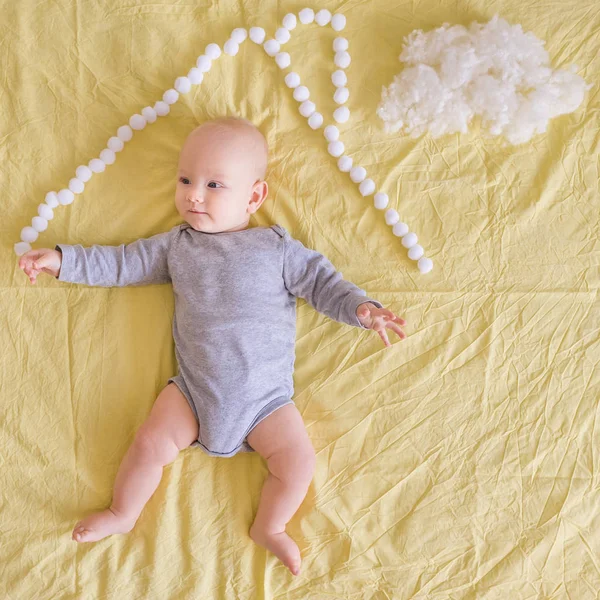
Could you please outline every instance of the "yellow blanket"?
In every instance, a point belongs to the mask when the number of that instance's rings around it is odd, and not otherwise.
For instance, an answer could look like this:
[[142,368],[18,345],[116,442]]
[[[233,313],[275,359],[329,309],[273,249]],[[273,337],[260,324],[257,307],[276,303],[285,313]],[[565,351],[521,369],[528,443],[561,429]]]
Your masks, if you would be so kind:
[[[53,248],[56,243],[119,244],[168,230],[180,221],[174,206],[175,172],[180,147],[188,132],[202,120],[227,113],[248,117],[260,127],[270,143],[269,197],[251,225],[282,224],[296,237],[327,256],[345,276],[408,321],[405,342],[389,333],[392,348],[386,349],[376,333],[334,322],[299,300],[294,395],[317,453],[317,470],[307,498],[288,528],[303,552],[303,572],[297,579],[247,536],[267,469],[258,454],[219,459],[190,448],[165,470],[163,480],[132,533],[81,546],[70,539],[74,522],[109,503],[118,465],[156,397],[176,368],[171,331],[173,302],[171,286],[105,289],[63,284],[43,274],[33,287],[18,266],[13,246],[48,191],[65,187],[78,165],[89,163],[130,116],[160,99],[178,75],[185,75],[210,41],[222,45],[234,27],[262,26],[272,36],[285,13],[303,8],[302,3],[265,1],[124,2],[1,0],[2,91],[0,95],[2,220],[0,308],[0,599],[342,599],[347,600],[596,598],[600,585],[600,514],[598,429],[599,365],[599,96],[594,86],[577,112],[550,122],[548,132],[517,148],[484,138],[475,126],[468,134],[415,140],[385,133],[375,112],[382,90],[403,67],[398,59],[404,36],[414,29],[489,20],[495,13],[542,38],[556,68],[577,64],[584,79],[594,84],[600,75],[600,5],[593,0],[440,3],[434,0],[394,3],[387,0],[324,1],[319,7],[345,13],[352,62],[348,70],[352,119],[340,128],[348,153],[369,172],[434,261],[434,271],[422,276],[382,216],[328,155],[322,132],[310,130],[273,59],[247,39],[236,56],[220,57],[202,82],[172,106],[170,114],[136,134],[105,173],[95,175],[72,205],[60,207],[33,247]],[[299,25],[285,48],[327,121],[332,122],[332,28]]]

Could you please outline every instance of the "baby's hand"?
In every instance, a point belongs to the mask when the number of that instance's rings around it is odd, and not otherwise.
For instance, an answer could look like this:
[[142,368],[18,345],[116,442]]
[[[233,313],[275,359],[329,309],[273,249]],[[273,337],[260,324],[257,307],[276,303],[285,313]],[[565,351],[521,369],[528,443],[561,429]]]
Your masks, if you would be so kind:
[[392,347],[385,332],[386,327],[392,329],[403,340],[406,336],[400,327],[406,325],[405,320],[396,316],[391,310],[376,307],[372,302],[366,302],[359,305],[356,312],[358,319],[364,327],[377,331],[387,347]]
[[61,253],[55,250],[47,249],[42,248],[29,251],[21,256],[18,263],[20,267],[30,279],[31,283],[35,284],[37,275],[42,272],[52,275],[56,277],[59,275],[62,262],[62,257]]

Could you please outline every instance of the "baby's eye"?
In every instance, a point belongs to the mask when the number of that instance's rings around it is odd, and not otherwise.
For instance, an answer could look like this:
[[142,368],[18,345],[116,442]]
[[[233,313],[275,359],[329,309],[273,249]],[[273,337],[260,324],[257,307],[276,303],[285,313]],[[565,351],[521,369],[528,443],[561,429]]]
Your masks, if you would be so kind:
[[181,180],[180,181],[185,184],[187,185],[186,181],[187,182],[189,182],[189,179],[188,179],[184,177],[179,179]]
[[209,181],[208,187],[215,189],[217,189],[217,187],[222,187],[221,184],[217,183],[218,182],[211,181],[210,183]]

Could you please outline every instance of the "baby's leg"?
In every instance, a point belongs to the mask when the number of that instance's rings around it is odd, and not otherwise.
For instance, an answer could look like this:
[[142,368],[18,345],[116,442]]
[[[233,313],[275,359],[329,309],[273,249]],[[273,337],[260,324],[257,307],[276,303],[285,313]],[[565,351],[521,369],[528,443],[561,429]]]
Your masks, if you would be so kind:
[[198,423],[186,399],[176,385],[172,383],[164,388],[157,398],[149,416],[138,431],[120,466],[114,486],[113,499],[110,508],[96,513],[80,521],[73,530],[72,539],[79,542],[97,541],[111,534],[128,532],[133,528],[143,508],[158,486],[162,475],[163,467],[175,460],[179,451],[187,447],[198,438]]
[[298,547],[285,531],[286,525],[297,510],[305,497],[314,472],[315,460],[315,453],[307,433],[301,416],[295,405],[290,404],[282,407],[263,420],[252,430],[247,439],[250,446],[266,459],[269,473],[262,490],[260,502],[255,520],[250,530],[250,535],[253,540],[273,553],[297,576],[300,571],[301,558]]

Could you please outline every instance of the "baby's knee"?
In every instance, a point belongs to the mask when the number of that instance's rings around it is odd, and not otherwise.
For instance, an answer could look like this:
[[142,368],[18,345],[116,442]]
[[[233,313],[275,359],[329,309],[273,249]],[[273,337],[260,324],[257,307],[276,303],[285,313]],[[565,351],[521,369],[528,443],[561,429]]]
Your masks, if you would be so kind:
[[291,446],[271,456],[268,462],[268,466],[271,473],[283,481],[298,484],[308,484],[312,480],[316,464],[316,456],[312,443],[308,442],[299,446]]
[[144,424],[140,428],[136,433],[133,444],[137,453],[142,460],[155,463],[159,463],[163,466],[172,462],[176,459],[179,450],[174,441],[159,431]]

